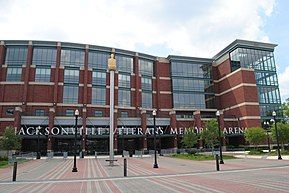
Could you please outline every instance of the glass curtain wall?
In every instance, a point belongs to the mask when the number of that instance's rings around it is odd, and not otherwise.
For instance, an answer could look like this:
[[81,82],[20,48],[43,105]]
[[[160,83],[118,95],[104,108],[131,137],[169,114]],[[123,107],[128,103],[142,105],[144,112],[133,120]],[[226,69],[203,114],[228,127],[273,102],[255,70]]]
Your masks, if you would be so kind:
[[6,50],[6,54],[5,63],[7,66],[7,68],[6,81],[19,82],[21,81],[22,73],[22,66],[25,65],[26,65],[27,55],[27,46],[7,46]]
[[64,77],[63,98],[63,103],[78,103],[79,80],[79,72],[80,68],[84,66],[84,50],[78,49],[71,49],[63,48],[61,51],[61,58],[60,65],[65,67],[64,68]]
[[153,69],[154,69],[153,61],[148,60],[144,59],[140,59],[139,62],[139,72],[141,76],[141,80],[142,100],[142,108],[152,108],[152,80],[154,73]]
[[214,100],[214,92],[212,84],[211,69],[211,64],[206,63],[186,61],[186,62],[181,61],[177,61],[171,60],[171,72],[173,92],[173,100],[174,108],[189,109],[200,109],[213,108],[215,107]]
[[280,94],[279,89],[275,63],[273,51],[265,50],[261,50],[245,48],[238,48],[230,53],[231,65],[231,70],[233,71],[241,67],[246,68],[254,69],[259,98],[260,108],[260,112],[262,119],[270,119],[272,116],[272,111],[275,110],[278,116],[282,117],[281,102]]

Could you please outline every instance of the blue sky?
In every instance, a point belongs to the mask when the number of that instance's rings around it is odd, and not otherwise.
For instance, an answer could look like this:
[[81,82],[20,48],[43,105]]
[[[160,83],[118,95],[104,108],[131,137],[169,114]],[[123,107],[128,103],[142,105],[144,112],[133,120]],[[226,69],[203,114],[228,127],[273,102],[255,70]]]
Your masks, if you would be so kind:
[[279,82],[282,100],[289,98],[289,52],[289,12],[289,1],[285,0],[185,0],[70,0],[41,0],[0,0],[0,39],[4,40],[11,39],[40,40],[63,41],[91,44],[126,49],[164,57],[171,55],[181,55],[199,57],[212,57],[235,39],[243,39],[275,43],[279,45],[275,51],[275,58],[278,69]]

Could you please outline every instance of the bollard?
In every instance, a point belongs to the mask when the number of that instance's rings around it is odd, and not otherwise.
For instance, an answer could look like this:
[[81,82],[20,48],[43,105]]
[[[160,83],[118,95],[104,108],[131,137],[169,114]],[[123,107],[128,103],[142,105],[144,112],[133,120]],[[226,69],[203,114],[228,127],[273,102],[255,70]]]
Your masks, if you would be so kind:
[[13,181],[16,181],[17,167],[17,162],[14,162],[13,173]]
[[218,172],[220,170],[219,165],[219,155],[217,154],[215,155],[216,159],[216,168]]
[[127,159],[125,157],[124,162],[124,177],[127,177]]

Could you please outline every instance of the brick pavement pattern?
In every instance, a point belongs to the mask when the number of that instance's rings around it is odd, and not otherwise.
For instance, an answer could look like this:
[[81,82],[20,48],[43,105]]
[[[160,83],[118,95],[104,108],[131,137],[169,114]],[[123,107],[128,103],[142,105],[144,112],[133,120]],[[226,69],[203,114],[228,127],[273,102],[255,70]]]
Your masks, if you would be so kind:
[[110,167],[104,158],[93,159],[95,158],[78,159],[77,162],[78,173],[72,173],[73,159],[50,159],[32,160],[23,164],[19,164],[17,176],[17,182],[11,182],[12,176],[12,167],[3,169],[0,169],[0,193],[12,192],[16,193],[37,192],[55,192],[59,193],[66,192],[136,192],[140,193],[159,192],[255,192],[289,192],[289,160],[243,159],[225,160],[225,164],[221,166],[221,171],[215,171],[215,161],[198,161],[184,160],[167,157],[159,157],[159,168],[153,168],[153,158],[148,157],[144,158],[128,158],[128,177],[123,178],[123,158],[117,158],[116,166]]

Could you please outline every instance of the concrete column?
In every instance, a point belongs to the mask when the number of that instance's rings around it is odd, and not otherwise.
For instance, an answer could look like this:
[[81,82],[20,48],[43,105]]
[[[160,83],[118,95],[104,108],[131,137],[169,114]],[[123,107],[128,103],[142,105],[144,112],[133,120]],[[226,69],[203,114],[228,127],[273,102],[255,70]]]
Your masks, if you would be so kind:
[[[177,128],[177,124],[176,113],[175,111],[172,111],[169,113],[170,117],[170,125],[172,129],[173,129]],[[178,147],[178,135],[175,135],[173,139],[173,146],[176,150]]]
[[14,118],[14,123],[13,125],[15,129],[15,131],[19,131],[21,126],[21,118],[22,108],[20,107],[15,107]]
[[[198,130],[198,131],[200,134],[202,126],[201,113],[198,109],[197,111],[196,111],[193,113],[194,117],[194,124],[196,128],[197,126]],[[199,140],[199,147],[202,148],[203,148],[203,141],[201,140]]]
[[49,108],[49,124],[48,122],[49,132],[47,144],[47,152],[51,152],[53,151],[52,146],[54,140],[51,134],[51,130],[54,126],[55,111],[55,107],[51,107],[53,108]]
[[142,131],[144,135],[144,137],[142,139],[142,146],[143,148],[141,149],[146,150],[147,150],[147,136],[145,134],[147,127],[147,119],[146,110],[141,110],[141,125]]

